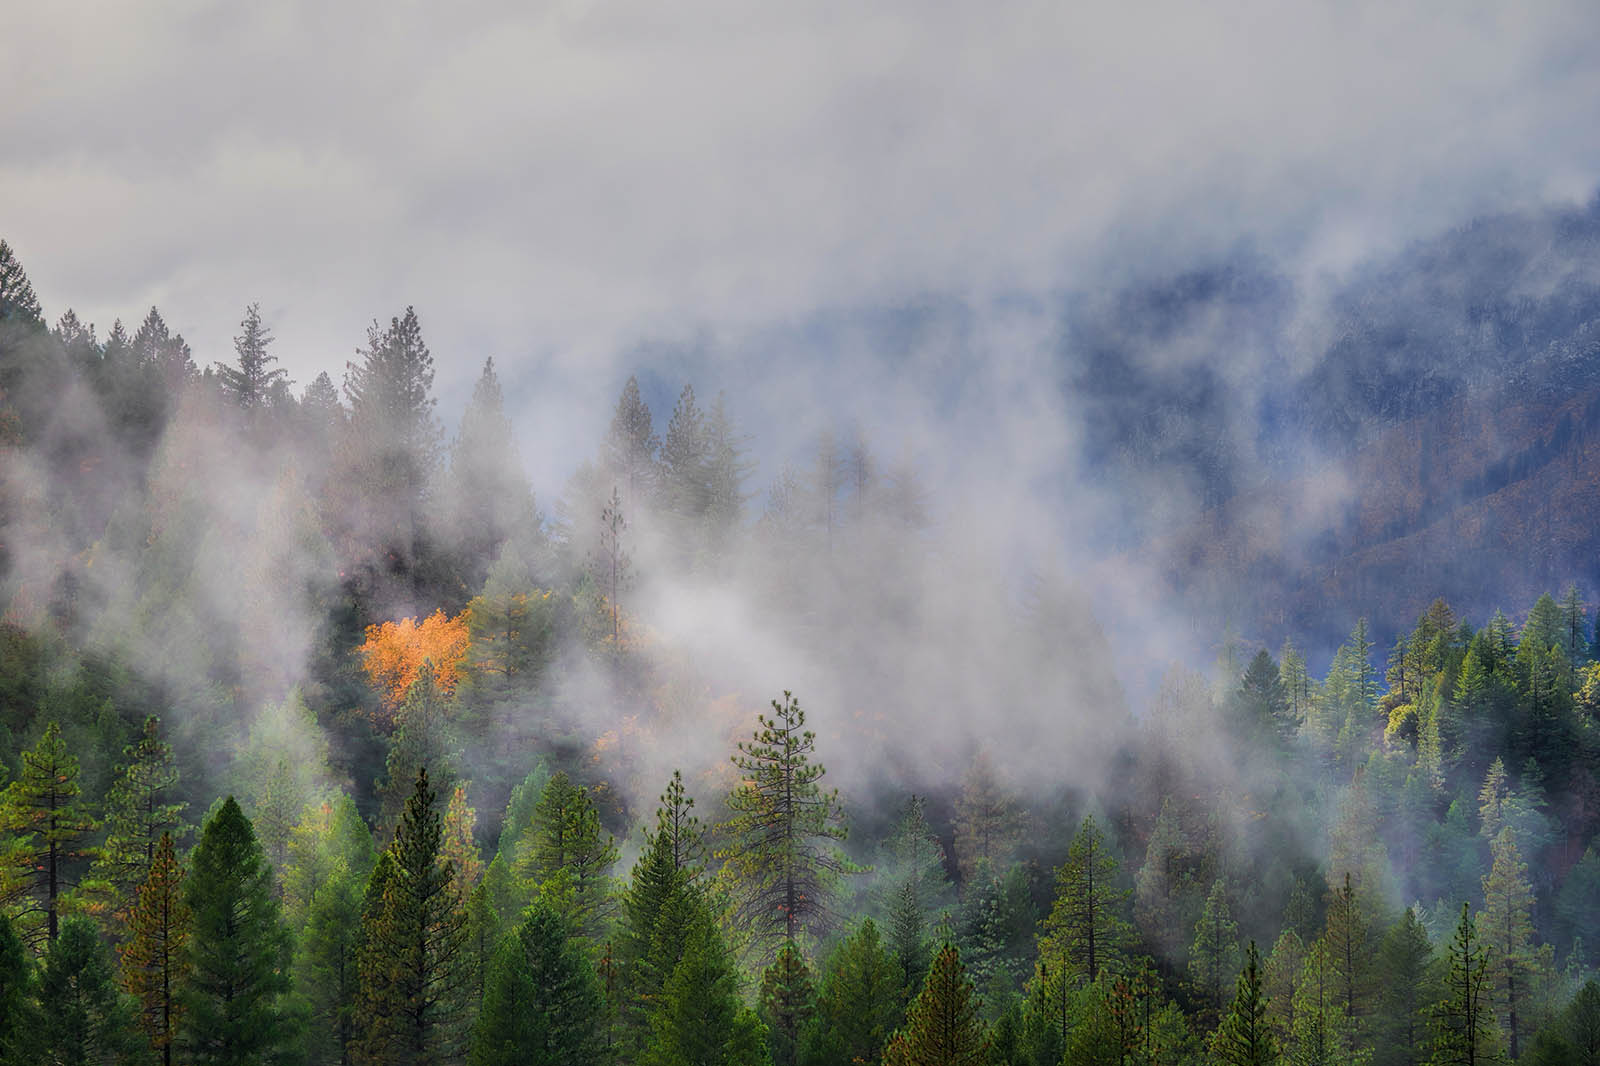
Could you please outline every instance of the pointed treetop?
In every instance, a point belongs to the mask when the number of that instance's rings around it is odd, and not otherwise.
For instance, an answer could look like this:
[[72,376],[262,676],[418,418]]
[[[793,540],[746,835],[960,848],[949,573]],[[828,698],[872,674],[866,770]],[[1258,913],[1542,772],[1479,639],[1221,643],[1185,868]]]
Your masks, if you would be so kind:
[[42,310],[26,273],[11,247],[4,240],[0,240],[0,323],[13,321],[26,325],[39,325],[42,321]]

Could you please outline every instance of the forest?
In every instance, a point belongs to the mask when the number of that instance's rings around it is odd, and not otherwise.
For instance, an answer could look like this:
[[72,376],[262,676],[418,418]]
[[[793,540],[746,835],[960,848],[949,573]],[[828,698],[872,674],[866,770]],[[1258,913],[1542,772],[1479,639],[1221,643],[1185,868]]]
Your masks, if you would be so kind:
[[101,334],[70,310],[48,319],[17,255],[0,248],[0,1063],[792,1066],[1600,1063],[1600,613],[1579,580],[1487,617],[1467,617],[1423,588],[1417,617],[1320,619],[1349,636],[1335,650],[1219,627],[1209,664],[1168,662],[1152,629],[1145,658],[1160,679],[1145,692],[1122,685],[1112,665],[1130,635],[1104,630],[1075,575],[980,556],[960,536],[960,502],[872,426],[816,424],[806,462],[762,475],[732,400],[684,385],[669,414],[652,412],[636,377],[625,381],[609,420],[570,445],[575,473],[558,500],[534,499],[492,359],[452,432],[435,411],[434,362],[415,308],[372,322],[350,362],[299,387],[281,366],[259,304],[244,306],[232,353],[204,364],[156,309]]

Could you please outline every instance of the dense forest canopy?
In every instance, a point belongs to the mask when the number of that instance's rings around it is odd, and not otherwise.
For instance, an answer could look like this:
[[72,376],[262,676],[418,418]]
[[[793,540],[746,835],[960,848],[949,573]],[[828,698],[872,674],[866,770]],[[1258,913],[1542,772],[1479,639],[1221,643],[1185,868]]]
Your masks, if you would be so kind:
[[[1349,636],[1308,656],[1305,633],[1221,630],[1206,642],[1215,662],[1172,662],[1151,639],[1148,690],[1124,685],[1114,664],[1139,653],[1100,627],[1087,580],[984,555],[962,537],[961,501],[865,425],[815,427],[801,463],[764,473],[734,399],[702,382],[654,412],[633,377],[586,441],[560,499],[536,500],[520,462],[499,369],[489,358],[456,425],[439,418],[424,318],[414,307],[373,323],[345,367],[291,382],[259,304],[245,305],[229,359],[199,357],[156,309],[101,334],[69,310],[49,321],[16,253],[0,242],[0,364],[5,615],[0,645],[0,1062],[629,1063],[1596,1062],[1600,1041],[1600,619],[1590,586],[1570,582],[1505,613],[1468,614],[1439,597],[1413,617],[1323,619]],[[1122,463],[1159,461],[1104,438]]]

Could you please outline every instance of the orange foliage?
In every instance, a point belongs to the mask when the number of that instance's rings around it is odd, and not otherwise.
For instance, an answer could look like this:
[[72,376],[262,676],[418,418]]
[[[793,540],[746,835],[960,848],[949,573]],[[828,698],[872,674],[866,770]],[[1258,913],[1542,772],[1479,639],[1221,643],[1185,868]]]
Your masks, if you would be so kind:
[[380,692],[386,714],[390,717],[403,701],[407,691],[418,676],[424,662],[431,662],[437,686],[445,694],[453,693],[468,646],[468,611],[451,620],[440,609],[418,624],[413,617],[371,626],[366,629],[366,640],[356,651],[371,683]]

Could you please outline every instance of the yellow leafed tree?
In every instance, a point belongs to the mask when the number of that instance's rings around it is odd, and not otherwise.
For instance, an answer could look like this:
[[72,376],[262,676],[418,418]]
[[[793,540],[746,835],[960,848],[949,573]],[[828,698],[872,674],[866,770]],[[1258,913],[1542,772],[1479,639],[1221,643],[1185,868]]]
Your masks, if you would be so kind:
[[367,627],[365,642],[356,649],[368,678],[382,696],[384,721],[392,724],[394,715],[425,662],[432,662],[436,685],[447,695],[453,692],[469,642],[469,612],[449,618],[440,609],[419,623],[413,617]]

